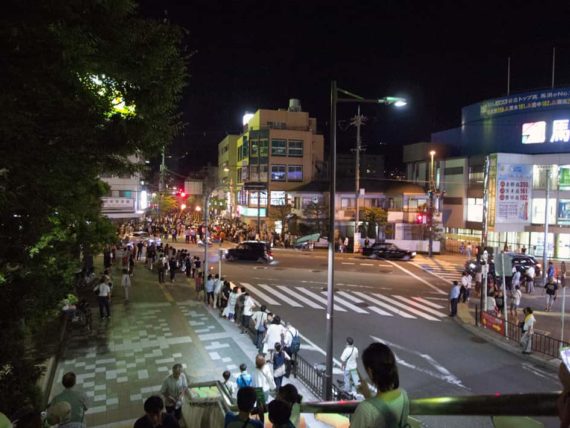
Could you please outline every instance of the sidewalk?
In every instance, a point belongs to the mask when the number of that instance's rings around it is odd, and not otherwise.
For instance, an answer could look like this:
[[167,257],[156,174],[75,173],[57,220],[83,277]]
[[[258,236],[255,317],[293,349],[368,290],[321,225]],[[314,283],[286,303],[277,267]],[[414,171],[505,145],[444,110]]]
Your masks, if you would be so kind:
[[[193,281],[178,273],[174,284],[168,283],[159,287],[156,272],[150,272],[137,262],[130,292],[130,303],[125,302],[120,284],[120,269],[116,266],[112,272],[114,286],[110,319],[99,320],[99,315],[94,294],[90,293],[89,298],[93,314],[93,331],[88,336],[77,330],[71,332],[58,363],[50,398],[62,390],[61,379],[66,371],[76,372],[78,386],[86,393],[90,401],[90,407],[86,414],[86,422],[88,427],[132,427],[135,420],[144,414],[143,403],[147,397],[158,392],[164,379],[174,364],[180,362],[191,383],[220,379],[223,371],[227,369],[234,373],[239,372],[239,365],[245,362],[250,372],[254,369],[254,359],[257,352],[248,335],[239,335],[236,325],[219,317],[217,312],[196,301]],[[299,382],[292,377],[288,380],[296,385],[306,402],[317,399]]]

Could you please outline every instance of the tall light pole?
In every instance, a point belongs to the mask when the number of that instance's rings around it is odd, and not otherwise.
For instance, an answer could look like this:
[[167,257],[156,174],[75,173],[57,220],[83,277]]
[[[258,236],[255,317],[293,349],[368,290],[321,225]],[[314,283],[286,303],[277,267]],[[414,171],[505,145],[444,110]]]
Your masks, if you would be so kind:
[[360,186],[360,152],[362,151],[361,146],[361,126],[364,122],[365,118],[360,113],[360,106],[358,106],[357,114],[351,121],[351,125],[356,126],[357,131],[355,155],[355,216],[354,233],[353,252],[358,252],[360,246],[358,239],[360,235],[358,231],[359,219],[359,208]]
[[436,153],[433,149],[429,153],[431,158],[430,167],[429,192],[429,201],[428,224],[429,232],[428,255],[430,258],[433,257],[433,226],[434,204],[435,183],[434,158]]
[[[328,254],[327,283],[326,335],[326,358],[325,381],[325,400],[332,400],[333,343],[333,320],[334,298],[334,252],[335,244],[334,240],[335,232],[335,208],[336,186],[336,144],[337,103],[344,103],[392,104],[398,107],[406,106],[406,99],[395,97],[387,97],[379,99],[366,99],[343,89],[338,88],[336,81],[331,81],[331,101],[330,134],[331,143],[330,147],[329,160],[330,187],[329,192],[329,221]],[[339,93],[346,95],[349,98],[339,98]]]

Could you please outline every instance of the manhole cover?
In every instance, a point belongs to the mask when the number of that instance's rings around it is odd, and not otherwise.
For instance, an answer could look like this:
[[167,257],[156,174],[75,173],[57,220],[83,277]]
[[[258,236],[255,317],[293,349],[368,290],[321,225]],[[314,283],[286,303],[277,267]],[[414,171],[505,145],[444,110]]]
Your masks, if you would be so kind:
[[476,343],[487,343],[487,340],[484,339],[480,337],[476,336],[472,336],[470,340]]

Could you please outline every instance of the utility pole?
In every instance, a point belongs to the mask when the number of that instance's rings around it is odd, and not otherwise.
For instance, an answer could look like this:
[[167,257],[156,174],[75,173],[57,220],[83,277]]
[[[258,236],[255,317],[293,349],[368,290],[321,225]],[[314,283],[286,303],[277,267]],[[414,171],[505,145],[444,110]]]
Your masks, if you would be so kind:
[[549,209],[550,187],[550,177],[551,173],[550,170],[550,166],[547,166],[545,171],[546,179],[545,209],[544,237],[543,263],[542,270],[542,282],[544,287],[546,284],[546,279],[548,256],[548,241],[549,219]]
[[433,256],[433,227],[434,205],[434,194],[436,190],[435,188],[434,169],[434,157],[436,152],[431,149],[430,154],[431,159],[430,166],[429,194],[428,209],[428,228],[429,232],[428,251],[428,255],[431,259]]
[[164,190],[165,184],[165,175],[166,171],[165,158],[165,148],[163,145],[161,152],[161,163],[159,173],[159,193],[158,208],[157,210],[160,216],[160,211],[162,203],[162,198]]
[[488,211],[489,189],[490,157],[486,156],[485,161],[484,172],[483,195],[482,234],[480,256],[481,260],[482,280],[483,281],[482,286],[481,301],[480,303],[482,311],[487,309],[488,277],[488,273],[489,267],[488,262],[488,254],[486,251],[488,239]]
[[361,127],[365,121],[365,117],[360,114],[360,106],[358,106],[357,115],[352,118],[351,125],[355,126],[357,131],[356,139],[355,160],[355,212],[354,235],[353,252],[358,252],[360,244],[358,240],[360,237],[360,233],[358,232],[359,218],[359,208],[360,186],[360,152],[362,151],[361,144]]

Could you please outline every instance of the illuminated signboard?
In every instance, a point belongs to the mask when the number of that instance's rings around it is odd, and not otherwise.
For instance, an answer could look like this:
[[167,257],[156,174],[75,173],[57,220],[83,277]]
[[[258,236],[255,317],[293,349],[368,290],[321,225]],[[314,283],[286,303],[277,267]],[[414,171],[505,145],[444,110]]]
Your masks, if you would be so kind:
[[553,120],[552,133],[550,140],[550,142],[570,142],[570,137],[569,120],[565,119],[566,120]]
[[529,144],[544,143],[546,140],[546,121],[539,121],[541,122],[524,123],[522,127],[522,144]]
[[[238,214],[242,215],[243,216],[253,217],[257,217],[258,213],[258,212],[257,208],[251,208],[246,206],[240,205],[237,208]],[[266,215],[266,208],[260,208],[259,212],[259,216],[261,217],[265,217]]]

